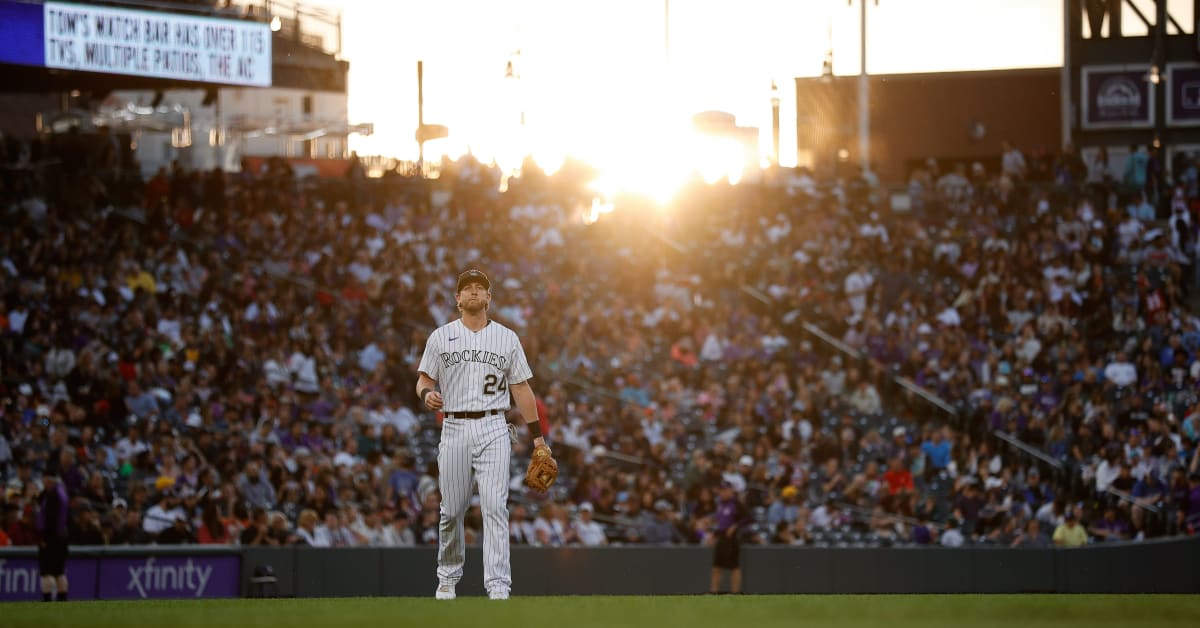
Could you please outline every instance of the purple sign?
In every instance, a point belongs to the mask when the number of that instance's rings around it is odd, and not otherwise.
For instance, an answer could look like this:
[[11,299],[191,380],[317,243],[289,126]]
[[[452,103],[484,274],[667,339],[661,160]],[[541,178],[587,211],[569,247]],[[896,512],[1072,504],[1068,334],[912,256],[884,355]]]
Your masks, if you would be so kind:
[[38,66],[43,66],[45,53],[44,30],[45,21],[42,3],[17,2],[12,0],[0,0],[0,63],[5,63]]
[[1147,69],[1127,66],[1087,66],[1082,69],[1082,127],[1086,129],[1103,128],[1136,128],[1153,126],[1154,100],[1154,91],[1151,84],[1146,80]]
[[1200,66],[1190,64],[1184,65],[1169,64],[1168,69],[1168,80],[1167,84],[1170,94],[1169,105],[1167,109],[1167,124],[1173,126],[1191,126],[1200,125]]
[[99,565],[99,585],[97,597],[102,599],[199,598],[220,598],[237,597],[239,593],[240,571],[240,560],[238,556],[204,556],[148,556],[132,558],[114,557],[103,559]]
[[[0,601],[34,601],[42,599],[38,562],[36,558],[0,558]],[[76,599],[93,599],[96,588],[96,559],[68,559],[66,570],[70,597]]]

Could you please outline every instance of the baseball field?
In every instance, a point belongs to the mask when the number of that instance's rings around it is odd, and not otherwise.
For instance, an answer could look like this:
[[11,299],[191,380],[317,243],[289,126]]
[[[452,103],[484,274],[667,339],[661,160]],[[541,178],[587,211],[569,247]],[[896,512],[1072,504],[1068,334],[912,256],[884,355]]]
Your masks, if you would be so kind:
[[446,627],[527,628],[534,625],[579,628],[626,626],[664,626],[672,628],[799,626],[884,626],[888,628],[939,626],[1020,626],[1024,628],[1068,626],[1191,626],[1200,615],[1200,595],[895,595],[847,596],[526,597],[500,602],[464,597],[450,602],[404,598],[370,598],[186,601],[15,603],[0,605],[0,624],[7,628],[34,626],[39,628],[99,626],[129,628],[148,626],[231,628],[244,626],[290,628],[371,627]]

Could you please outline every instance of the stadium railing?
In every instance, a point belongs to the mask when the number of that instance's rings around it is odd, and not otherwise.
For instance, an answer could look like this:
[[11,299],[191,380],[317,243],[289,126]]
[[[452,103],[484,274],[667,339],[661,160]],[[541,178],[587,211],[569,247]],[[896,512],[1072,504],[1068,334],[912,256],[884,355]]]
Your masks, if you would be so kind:
[[1108,499],[1110,505],[1116,506],[1120,505],[1131,510],[1139,507],[1144,513],[1145,520],[1144,527],[1154,532],[1162,532],[1167,531],[1172,522],[1168,521],[1167,513],[1163,508],[1156,504],[1141,500],[1128,493],[1110,486],[1106,491]]
[[997,439],[1006,443],[1023,455],[1033,459],[1042,467],[1044,471],[1049,471],[1055,474],[1056,482],[1066,479],[1067,467],[1064,463],[1050,456],[1002,430],[996,430],[991,434]]
[[[952,425],[957,428],[962,428],[960,413],[954,406],[930,391],[919,386],[911,380],[884,368],[881,380],[876,382],[882,399],[890,407],[900,407],[911,406],[913,400],[918,404],[913,416],[920,424],[931,420],[939,420]],[[842,355],[846,363],[858,366],[866,373],[870,372],[870,365],[863,354],[835,338],[811,322],[802,322],[799,327],[808,334],[822,343],[831,351]]]

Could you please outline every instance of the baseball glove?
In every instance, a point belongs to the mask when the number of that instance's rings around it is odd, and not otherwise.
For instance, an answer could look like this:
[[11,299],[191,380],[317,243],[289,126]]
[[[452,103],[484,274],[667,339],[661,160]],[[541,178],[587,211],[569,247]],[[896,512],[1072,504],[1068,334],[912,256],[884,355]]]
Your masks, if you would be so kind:
[[548,446],[542,445],[535,448],[532,454],[525,480],[525,485],[544,494],[556,481],[558,474],[558,465],[552,456],[552,452]]

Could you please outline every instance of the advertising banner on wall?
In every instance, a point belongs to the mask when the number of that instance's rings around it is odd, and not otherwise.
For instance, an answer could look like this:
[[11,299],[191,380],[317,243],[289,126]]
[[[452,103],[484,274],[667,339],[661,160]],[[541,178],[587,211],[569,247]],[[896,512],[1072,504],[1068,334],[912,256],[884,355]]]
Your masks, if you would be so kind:
[[1166,118],[1168,126],[1200,126],[1200,64],[1192,63],[1172,63],[1167,65],[1167,88],[1169,95],[1169,100],[1166,109]]
[[207,556],[177,556],[107,557],[99,563],[99,587],[96,597],[103,599],[201,598],[235,597],[239,594],[240,560],[238,556]]
[[[238,597],[240,590],[240,555],[199,554],[192,555],[127,556],[123,555],[68,559],[66,571],[71,600],[97,599],[150,599],[225,598]],[[0,557],[0,601],[24,601],[41,600],[40,575],[36,557]]]
[[[36,558],[0,558],[0,601],[36,601],[42,599],[39,566]],[[93,559],[69,559],[65,569],[68,580],[70,597],[77,599],[92,599],[96,588],[97,561]]]
[[1151,84],[1145,78],[1149,68],[1145,66],[1121,65],[1106,66],[1083,66],[1082,71],[1081,89],[1082,129],[1128,128],[1148,128],[1154,125],[1154,91]]

